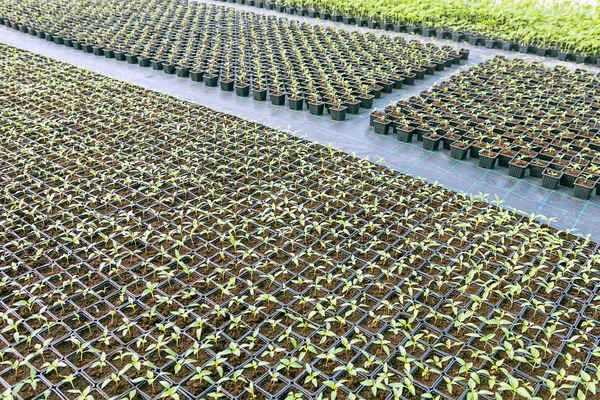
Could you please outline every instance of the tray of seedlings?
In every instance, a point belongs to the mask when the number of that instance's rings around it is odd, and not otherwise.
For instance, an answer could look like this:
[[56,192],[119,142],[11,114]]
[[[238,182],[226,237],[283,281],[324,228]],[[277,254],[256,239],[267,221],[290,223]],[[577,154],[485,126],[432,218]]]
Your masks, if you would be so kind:
[[451,157],[460,160],[470,157],[478,159],[479,166],[488,169],[504,167],[510,176],[521,178],[528,176],[541,178],[543,187],[554,189],[561,185],[573,189],[576,197],[587,199],[594,193],[600,195],[600,76],[583,70],[572,71],[563,67],[549,68],[541,64],[497,57],[452,77],[417,96],[389,105],[386,109],[373,111],[370,119],[376,133],[385,133],[392,130],[400,141],[409,142],[415,139],[421,140],[425,149],[433,151],[443,148],[449,150]]
[[295,110],[308,110],[315,115],[330,113],[333,120],[344,120],[348,114],[358,114],[361,108],[372,108],[373,99],[433,73],[460,63],[461,59],[468,57],[468,52],[397,38],[321,27],[282,18],[240,11],[231,8],[184,1],[152,0],[125,1],[121,0],[82,2],[75,0],[62,0],[48,4],[35,1],[16,2],[11,0],[1,0],[0,15],[4,24],[15,29],[91,53],[129,63],[204,82],[208,86],[220,86],[221,90],[234,92],[239,96],[249,96],[258,101],[266,101]]
[[374,0],[219,0],[224,2],[244,4],[266,9],[377,29],[418,34],[481,46],[557,58],[561,60],[600,65],[600,38],[597,21],[599,13],[594,4],[566,2],[552,2],[542,5],[536,0],[505,1],[492,3],[485,1],[458,1]]
[[0,307],[0,383],[3,399],[314,399],[536,399],[597,398],[599,356],[598,244],[485,202],[485,197],[468,197],[355,157],[266,127],[3,45],[0,49],[0,181]]

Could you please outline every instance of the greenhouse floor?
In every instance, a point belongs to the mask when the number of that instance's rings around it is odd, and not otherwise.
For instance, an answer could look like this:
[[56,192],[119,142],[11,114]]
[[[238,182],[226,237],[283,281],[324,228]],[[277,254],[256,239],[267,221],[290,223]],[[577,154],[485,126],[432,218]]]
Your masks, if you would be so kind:
[[[189,79],[166,75],[162,72],[87,54],[0,26],[0,42],[37,53],[109,76],[183,99],[240,117],[284,130],[312,141],[331,145],[335,148],[384,164],[400,172],[423,178],[430,182],[437,182],[451,189],[473,194],[486,193],[490,202],[496,197],[503,201],[502,206],[557,219],[553,226],[563,229],[576,229],[579,234],[590,234],[596,241],[600,240],[600,196],[594,196],[588,202],[571,197],[572,190],[565,188],[554,191],[542,188],[540,180],[535,178],[515,179],[500,171],[480,169],[472,160],[458,161],[449,157],[444,150],[434,153],[422,149],[419,142],[409,144],[400,142],[393,136],[377,136],[369,126],[369,112],[363,110],[360,114],[351,116],[344,122],[331,121],[327,116],[318,117],[246,98],[236,97],[234,93],[206,87]],[[540,57],[455,43],[445,40],[434,40],[439,44],[448,44],[472,50],[467,64],[445,70],[405,88],[376,100],[373,106],[381,108],[396,100],[413,96],[462,69],[478,63],[496,55],[525,58],[530,61],[541,61],[549,65],[561,64],[573,68],[599,69]],[[329,26],[409,37],[424,41],[432,41],[420,36],[384,32],[349,26],[345,24],[286,15],[286,17]],[[281,14],[256,8],[227,3],[227,5],[250,11],[277,15]],[[224,4],[215,0],[206,3]]]

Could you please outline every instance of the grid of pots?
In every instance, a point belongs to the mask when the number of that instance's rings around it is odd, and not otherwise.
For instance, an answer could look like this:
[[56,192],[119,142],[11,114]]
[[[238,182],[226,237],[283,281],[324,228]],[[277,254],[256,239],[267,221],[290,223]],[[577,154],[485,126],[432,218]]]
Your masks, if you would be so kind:
[[429,395],[458,400],[476,392],[481,399],[492,399],[491,389],[506,397],[519,388],[534,397],[549,398],[549,392],[571,398],[595,381],[599,339],[597,244],[539,223],[527,217],[407,176],[357,158],[268,128],[23,51],[1,46],[0,64],[7,72],[0,80],[3,102],[0,147],[2,166],[0,256],[0,297],[5,311],[0,316],[0,339],[4,363],[0,363],[0,384],[17,398],[144,398],[263,398],[350,398],[352,393],[366,399],[407,399]]
[[[46,5],[6,10],[1,23],[24,32],[94,54],[154,69],[204,82],[206,86],[218,86],[225,91],[235,91],[236,95],[260,101],[270,100],[273,105],[286,105],[293,110],[307,110],[314,115],[330,114],[333,120],[344,120],[348,114],[358,114],[361,108],[372,108],[373,99],[433,73],[458,64],[468,57],[468,51],[423,44],[419,42],[303,24],[283,18],[239,11],[226,7],[197,3],[139,0],[122,9],[122,1],[114,1],[112,10],[83,10],[69,5],[75,0],[67,0],[56,10],[67,14],[73,20],[65,25],[61,20],[41,19],[37,15],[47,15]],[[141,12],[148,9],[156,10],[150,14]]]
[[582,70],[572,71],[559,67],[551,69],[540,64],[498,57],[451,78],[416,97],[390,105],[385,109],[372,112],[370,121],[376,133],[383,134],[393,132],[400,141],[410,142],[415,138],[423,142],[423,148],[433,151],[443,148],[450,151],[450,156],[458,160],[468,157],[478,159],[479,166],[485,168],[506,167],[509,175],[518,178],[529,176],[542,178],[542,186],[553,190],[560,186],[574,189],[574,197],[589,199],[594,193],[600,196],[600,76]]
[[380,29],[388,31],[409,33],[466,43],[476,46],[483,46],[490,49],[498,49],[538,55],[544,57],[552,57],[557,58],[561,61],[573,61],[577,63],[600,66],[600,56],[576,54],[571,51],[562,49],[558,46],[537,44],[523,44],[510,40],[503,40],[499,38],[489,37],[474,32],[464,31],[457,31],[447,27],[429,26],[411,21],[387,21],[379,19],[372,19],[367,16],[345,15],[336,10],[329,9],[326,5],[322,7],[310,8],[286,1],[281,2],[257,0],[218,0],[222,2],[242,4],[289,14],[316,18],[374,29]]

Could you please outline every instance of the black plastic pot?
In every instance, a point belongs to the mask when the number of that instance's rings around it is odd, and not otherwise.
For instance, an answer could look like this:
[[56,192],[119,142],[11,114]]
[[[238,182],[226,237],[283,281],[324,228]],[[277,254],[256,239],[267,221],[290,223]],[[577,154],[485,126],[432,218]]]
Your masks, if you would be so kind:
[[381,83],[383,93],[392,93],[394,86],[394,82],[384,82],[386,83]]
[[189,72],[190,68],[188,67],[181,67],[177,66],[175,69],[176,75],[177,77],[181,77],[184,78],[189,76]]
[[410,74],[408,74],[404,75],[404,84],[409,85],[414,85],[415,83],[416,74],[412,73]]
[[265,89],[260,90],[254,89],[253,92],[253,99],[257,101],[266,101],[267,97],[267,90]]
[[234,89],[234,80],[232,79],[222,79],[220,82],[220,86],[221,90],[226,91],[233,91]]
[[452,32],[443,30],[437,30],[435,35],[437,39],[447,39],[452,38]]
[[530,176],[535,177],[541,178],[542,176],[543,171],[546,169],[546,166],[542,165],[538,165],[534,163],[531,163],[529,168],[530,172]]
[[563,174],[560,181],[561,186],[570,187],[568,188],[573,188],[575,182],[578,177],[579,176],[569,174],[567,173],[563,173]]
[[237,96],[242,97],[249,97],[250,87],[249,85],[245,85],[239,86],[236,85],[235,88],[235,92]]
[[203,80],[203,72],[199,71],[190,71],[190,76],[191,80],[195,82],[199,82]]
[[497,154],[493,156],[482,155],[480,151],[479,158],[479,167],[480,167],[488,169],[493,169],[495,166],[497,158]]
[[218,83],[219,76],[215,74],[208,74],[204,76],[204,82],[206,86],[211,87],[215,87],[219,84]]
[[164,63],[162,64],[163,72],[166,74],[171,74],[169,75],[175,74],[176,69],[176,65],[172,63]]
[[61,37],[59,37],[55,36],[54,39],[54,43],[60,45],[64,45],[64,39]]
[[517,51],[519,47],[519,45],[518,44],[514,42],[504,41],[502,45],[502,49],[506,51]]
[[297,99],[288,98],[288,105],[289,109],[297,111],[299,111],[303,109],[304,98],[301,97]]
[[323,115],[324,109],[324,104],[322,103],[311,103],[309,102],[308,106],[310,114],[315,115]]
[[[93,46],[89,44],[81,44],[82,48],[82,51],[85,53],[89,53],[87,54],[93,53]],[[50,37],[47,34],[46,38]]]
[[369,20],[367,23],[368,28],[373,29],[377,29],[381,26],[380,25],[378,21]]
[[389,120],[385,119],[376,119],[374,122],[374,131],[376,134],[387,135],[390,127],[391,123]]
[[153,70],[161,70],[163,69],[163,65],[162,61],[156,60],[151,60],[151,66]]
[[574,196],[581,199],[588,200],[591,196],[594,189],[594,187],[590,187],[582,185],[578,183],[574,183]]
[[340,107],[332,107],[330,108],[331,118],[336,121],[341,121],[346,119],[346,113],[347,109],[344,105]]
[[137,55],[127,53],[125,56],[126,58],[126,62],[129,64],[137,64],[138,60]]
[[481,147],[472,145],[470,148],[469,156],[472,158],[479,158],[479,154],[481,150]]
[[500,153],[499,155],[498,153],[497,164],[498,166],[507,168],[509,166],[509,162],[511,161],[513,157],[511,156]]
[[149,57],[145,56],[139,56],[138,59],[138,65],[141,67],[145,68],[150,67],[151,63],[151,61]]
[[567,61],[572,59],[572,57],[571,53],[559,51],[557,56],[558,60],[563,61]]
[[508,168],[508,175],[520,179],[524,177],[527,169],[527,165],[517,165],[513,163],[509,163]]
[[424,79],[426,71],[423,69],[421,70],[416,70],[415,73],[415,78],[420,80]]
[[115,58],[115,55],[113,50],[104,50],[104,57],[107,58],[112,59],[110,58]]
[[285,94],[278,94],[270,93],[270,97],[269,95],[272,104],[277,106],[281,106],[285,104]]
[[382,93],[382,87],[378,86],[380,87],[378,87],[371,89],[371,95],[376,99],[380,98]]
[[93,46],[93,54],[97,56],[102,56],[104,55],[104,51],[103,48],[97,46]]
[[529,52],[530,50],[530,46],[525,45],[521,45],[520,44],[518,52],[519,51],[521,53],[525,53],[525,54]]
[[461,32],[453,32],[451,36],[451,39],[456,42],[459,42],[464,40],[465,38],[465,34]]
[[440,141],[441,141],[441,138],[432,138],[427,136],[423,136],[423,147],[425,150],[434,151],[438,150]]
[[422,33],[422,35],[428,37],[432,36],[436,36],[437,31],[436,30],[436,29],[427,28],[423,28]]
[[360,107],[368,109],[372,108],[374,96],[370,95],[364,95],[359,97],[360,103]]
[[354,103],[346,103],[345,105],[347,109],[347,113],[350,114],[358,114],[361,106],[361,102],[359,101],[358,101]]
[[562,174],[561,172],[558,176],[551,176],[544,172],[542,175],[542,186],[549,189],[554,190],[558,187]]
[[408,127],[408,129],[400,128],[401,127],[396,127],[397,140],[408,143],[412,142],[415,129],[411,127]]
[[469,150],[469,147],[459,147],[454,144],[450,144],[450,151],[451,157],[458,160],[461,160],[465,159],[467,154]]

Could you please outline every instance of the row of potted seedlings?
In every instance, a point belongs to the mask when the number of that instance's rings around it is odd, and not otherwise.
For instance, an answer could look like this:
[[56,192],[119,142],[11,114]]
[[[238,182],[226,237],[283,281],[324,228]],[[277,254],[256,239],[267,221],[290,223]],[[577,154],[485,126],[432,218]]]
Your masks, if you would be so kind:
[[3,99],[0,151],[6,183],[0,189],[0,249],[0,344],[0,381],[5,399],[79,398],[176,399],[213,398],[335,399],[494,398],[537,399],[594,398],[599,380],[598,245],[510,211],[488,205],[482,197],[469,197],[281,132],[3,45],[0,50],[0,89]]
[[425,149],[434,151],[441,147],[450,151],[450,157],[461,160],[468,156],[478,159],[479,166],[490,169],[496,166],[506,167],[509,175],[522,179],[528,170],[530,176],[542,178],[542,186],[555,190],[559,185],[572,188],[576,197],[587,199],[595,192],[600,195],[600,76],[581,70],[573,71],[559,67],[552,69],[539,64],[497,57],[459,74],[416,97],[390,105],[384,110],[377,110],[372,113],[371,121],[377,133],[387,133],[391,128],[397,135],[399,141],[410,142],[415,137],[422,141]]
[[70,6],[76,0],[66,0],[52,6],[55,13],[66,13],[65,19],[48,18],[47,6],[39,4],[0,10],[5,25],[90,53],[127,62],[204,82],[208,86],[217,86],[226,91],[234,91],[239,96],[250,96],[259,101],[269,100],[275,105],[285,105],[294,110],[308,109],[313,115],[320,115],[327,111],[334,120],[344,120],[347,114],[358,114],[361,108],[371,108],[374,99],[430,74],[459,63],[468,56],[468,51],[423,44],[419,42],[303,24],[283,18],[239,11],[230,8],[195,2],[155,0],[138,0],[131,2],[112,0],[109,9],[105,2],[94,4],[85,9]]
[[[563,61],[574,61],[578,63],[600,66],[600,57],[598,53],[598,42],[592,30],[587,32],[588,37],[569,38],[570,42],[564,42],[566,38],[556,34],[553,38],[535,37],[509,29],[503,32],[495,32],[493,27],[484,31],[478,28],[475,23],[463,15],[463,20],[458,27],[448,26],[440,14],[440,21],[420,21],[408,12],[404,13],[399,5],[399,12],[391,12],[385,15],[374,8],[369,10],[367,5],[364,10],[349,4],[336,1],[307,3],[302,1],[290,0],[269,1],[257,0],[219,0],[225,2],[243,4],[285,13],[316,18],[376,29],[398,32],[403,32],[468,43],[472,45],[538,55],[544,57],[553,57]],[[573,19],[573,24],[577,24],[577,19]]]

